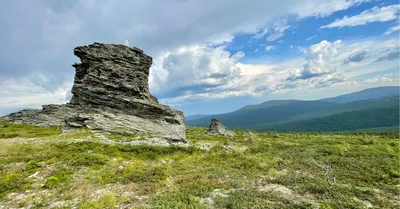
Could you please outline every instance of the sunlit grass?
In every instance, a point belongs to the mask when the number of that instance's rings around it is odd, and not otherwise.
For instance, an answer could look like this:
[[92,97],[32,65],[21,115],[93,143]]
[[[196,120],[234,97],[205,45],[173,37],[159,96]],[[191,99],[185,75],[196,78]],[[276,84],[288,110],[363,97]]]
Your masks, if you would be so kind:
[[[141,146],[102,143],[98,141],[83,140],[95,136],[88,130],[76,130],[61,134],[58,128],[51,129],[9,124],[0,126],[1,134],[19,133],[18,136],[1,138],[0,161],[0,204],[6,207],[28,207],[45,208],[55,204],[62,205],[58,208],[113,208],[118,207],[131,208],[317,208],[364,208],[368,202],[376,208],[397,208],[400,177],[398,166],[399,152],[399,135],[286,133],[261,133],[236,130],[236,136],[223,136],[207,135],[204,128],[191,127],[186,136],[193,146],[187,147],[173,146],[169,147]],[[209,151],[201,148],[205,144],[209,144]],[[281,190],[270,189],[277,185]],[[30,140],[34,136],[38,139]]]
[[10,123],[0,119],[0,138],[5,138],[26,137],[41,137],[48,136],[57,135],[61,133],[62,127],[50,127],[48,128],[36,127],[32,125],[18,124],[10,124]]

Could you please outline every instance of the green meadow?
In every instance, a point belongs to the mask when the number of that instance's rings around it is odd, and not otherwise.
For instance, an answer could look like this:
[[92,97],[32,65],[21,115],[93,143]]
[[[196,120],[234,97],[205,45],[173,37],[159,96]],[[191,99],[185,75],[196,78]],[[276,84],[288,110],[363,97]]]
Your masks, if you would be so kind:
[[116,143],[107,143],[89,130],[79,129],[63,133],[61,127],[47,128],[40,128],[27,125],[13,125],[1,120],[0,125],[0,208],[246,208],[399,208],[400,175],[399,168],[399,134],[349,133],[292,133],[252,132],[241,130],[235,130],[235,136],[225,136],[207,135],[206,128],[190,127],[187,136],[190,145],[185,147],[172,146],[168,147],[121,144],[124,136],[108,135],[109,140]]

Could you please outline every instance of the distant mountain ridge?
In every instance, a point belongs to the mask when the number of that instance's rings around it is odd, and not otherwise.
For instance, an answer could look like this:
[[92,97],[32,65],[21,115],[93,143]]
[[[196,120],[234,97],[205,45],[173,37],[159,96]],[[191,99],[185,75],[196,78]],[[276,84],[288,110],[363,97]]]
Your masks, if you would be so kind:
[[207,126],[212,118],[214,117],[221,121],[229,128],[236,128],[247,127],[253,125],[264,123],[272,123],[283,122],[288,121],[294,117],[306,114],[314,111],[321,108],[333,105],[333,103],[318,101],[296,101],[294,102],[280,105],[276,105],[272,106],[248,109],[240,109],[236,111],[229,113],[214,115],[194,120],[185,121],[188,125],[201,126]]
[[315,118],[311,119],[292,122],[275,125],[256,128],[254,129],[261,131],[295,132],[331,132],[344,131],[359,130],[371,128],[382,127],[388,127],[399,126],[399,105],[395,105],[391,107],[366,109],[347,112],[332,115],[324,117]]
[[[329,119],[320,120],[321,123],[330,120],[337,120],[344,117],[345,113],[349,113],[349,117],[357,117],[358,122],[375,120],[372,116],[368,118],[368,111],[377,110],[383,108],[388,108],[385,113],[392,111],[391,115],[398,115],[399,91],[400,87],[388,86],[368,89],[336,97],[312,101],[290,100],[277,100],[269,101],[256,105],[249,105],[232,112],[223,114],[211,115],[191,120],[186,119],[186,124],[193,126],[208,126],[212,117],[219,119],[229,128],[241,128],[263,130],[276,126],[280,131],[290,131],[290,127],[300,126],[296,123],[300,121],[310,123],[308,120],[327,117]],[[376,125],[386,126],[387,124],[378,122],[376,123],[372,122],[373,126],[360,126],[360,129],[373,128],[377,127]],[[322,130],[329,131],[329,128],[319,128],[314,131]],[[366,111],[360,116],[356,111]],[[286,124],[287,128],[282,128],[281,124]],[[397,125],[396,123],[390,123],[391,127]],[[333,116],[338,114],[344,114],[337,116],[329,118],[329,116]],[[355,125],[347,128],[354,128],[359,126]],[[308,130],[306,131],[312,131],[312,125]],[[344,126],[340,128],[341,130],[347,127]],[[372,95],[366,95],[369,91]],[[342,120],[337,123],[344,123]],[[383,92],[380,96],[378,92]]]
[[400,88],[400,86],[383,86],[385,87],[380,87],[365,89],[361,91],[351,93],[330,98],[322,99],[320,100],[322,101],[340,103],[354,102],[355,101],[365,100],[378,98],[392,95],[399,94]]
[[212,115],[200,114],[196,114],[194,115],[186,116],[185,119],[186,121],[191,120],[199,119],[202,118],[207,117]]
[[253,110],[262,108],[266,108],[270,107],[283,105],[288,104],[299,101],[301,100],[273,100],[271,101],[263,102],[263,103],[255,105],[249,105],[239,109],[236,111],[242,111]]

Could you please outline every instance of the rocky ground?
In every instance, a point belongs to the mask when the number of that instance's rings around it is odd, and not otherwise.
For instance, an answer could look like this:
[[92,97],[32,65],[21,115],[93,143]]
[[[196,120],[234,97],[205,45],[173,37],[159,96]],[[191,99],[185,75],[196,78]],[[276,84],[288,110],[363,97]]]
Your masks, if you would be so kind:
[[78,129],[62,133],[61,128],[40,128],[27,125],[13,125],[1,120],[0,127],[0,208],[192,208],[398,208],[400,183],[398,166],[399,152],[399,135],[284,134],[272,133],[261,133],[235,130],[235,136],[208,135],[207,129],[190,127],[186,135],[189,143],[181,146],[150,146],[145,137],[138,135],[122,135],[91,131],[87,129]]

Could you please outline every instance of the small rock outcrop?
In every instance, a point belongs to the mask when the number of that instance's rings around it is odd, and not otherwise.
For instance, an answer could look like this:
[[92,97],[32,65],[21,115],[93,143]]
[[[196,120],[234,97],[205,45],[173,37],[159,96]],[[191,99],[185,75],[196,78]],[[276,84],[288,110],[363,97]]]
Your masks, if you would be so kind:
[[41,110],[35,109],[26,109],[7,115],[1,118],[10,121],[16,124],[28,124],[32,125],[45,127],[54,126],[65,126],[65,117],[69,112],[69,108],[65,105],[59,105],[51,104],[49,105],[43,105]]
[[232,136],[235,134],[231,131],[226,130],[226,127],[218,120],[214,118],[212,118],[211,121],[208,131],[208,134],[224,135],[228,136]]
[[72,64],[76,71],[75,75],[71,101],[65,105],[45,105],[42,110],[25,110],[5,116],[4,119],[14,122],[45,126],[58,125],[64,125],[67,129],[71,128],[86,127],[93,130],[102,130],[110,132],[143,134],[152,137],[165,139],[172,143],[177,142],[186,142],[184,119],[183,113],[158,102],[157,98],[151,95],[149,91],[148,80],[149,73],[152,62],[152,58],[136,47],[129,47],[124,45],[95,43],[88,46],[79,46],[74,49],[74,54],[81,59],[81,63]]

